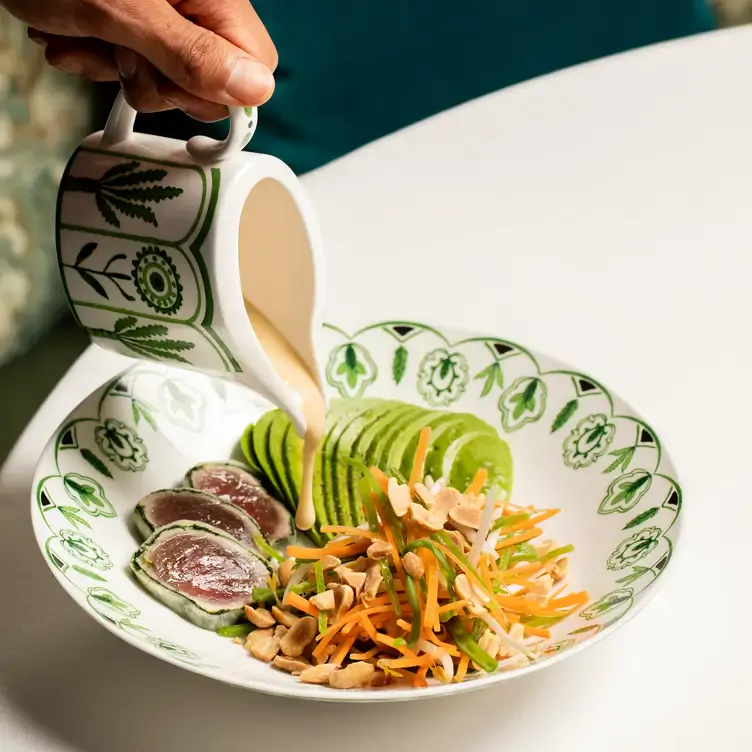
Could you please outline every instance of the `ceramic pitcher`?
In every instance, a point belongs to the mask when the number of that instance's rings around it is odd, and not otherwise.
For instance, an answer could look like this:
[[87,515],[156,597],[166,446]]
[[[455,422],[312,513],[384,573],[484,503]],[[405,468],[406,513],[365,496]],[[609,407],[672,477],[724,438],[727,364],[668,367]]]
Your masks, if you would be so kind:
[[57,209],[57,249],[64,290],[75,318],[97,344],[129,356],[190,368],[240,381],[286,410],[301,433],[305,426],[297,396],[277,375],[257,339],[245,311],[244,296],[272,322],[321,381],[316,344],[321,322],[322,266],[319,233],[308,198],[292,171],[276,158],[243,151],[259,122],[256,108],[231,108],[229,137],[221,143],[199,136],[187,142],[133,132],[136,113],[120,95],[103,131],[87,136],[71,158],[62,177]]

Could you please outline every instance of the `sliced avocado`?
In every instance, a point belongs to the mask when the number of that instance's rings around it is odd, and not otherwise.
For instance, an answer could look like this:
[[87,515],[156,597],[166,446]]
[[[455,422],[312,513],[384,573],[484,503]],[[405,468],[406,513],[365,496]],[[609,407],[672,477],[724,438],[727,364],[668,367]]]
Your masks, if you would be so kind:
[[242,453],[252,471],[257,474],[261,474],[261,469],[259,465],[253,449],[253,441],[252,437],[255,424],[249,424],[244,431],[240,440],[240,445]]
[[279,483],[282,494],[282,499],[293,513],[297,508],[298,497],[293,491],[288,479],[286,468],[286,438],[289,431],[294,429],[288,416],[280,410],[275,412],[270,425],[267,444],[268,448],[269,461],[275,472],[275,478]]
[[354,493],[350,475],[354,473],[359,480],[362,474],[349,463],[348,459],[363,459],[359,455],[356,447],[360,438],[380,416],[392,410],[396,406],[404,403],[388,400],[379,400],[377,403],[351,421],[342,433],[339,440],[336,451],[336,460],[333,464],[334,480],[333,489],[338,499],[348,499],[350,506],[352,521],[352,525],[359,525],[365,520],[361,505],[359,493]]
[[254,428],[252,436],[254,454],[260,468],[265,478],[267,488],[279,498],[283,498],[281,486],[273,465],[269,456],[269,450],[268,441],[271,425],[278,410],[272,410],[261,417]]
[[[442,411],[423,411],[410,423],[406,425],[392,443],[387,460],[387,472],[392,475],[395,470],[400,472],[405,478],[409,478],[412,468],[418,440],[422,429],[433,421],[446,414]],[[406,454],[407,447],[414,441],[415,447],[410,455]],[[405,471],[401,470],[404,465]]]
[[287,484],[291,491],[294,505],[297,509],[301,488],[302,479],[303,441],[297,434],[288,418],[287,419],[292,429],[287,431],[284,438],[283,453],[283,464],[284,472],[287,477]]
[[[328,524],[336,524],[339,517],[336,509],[334,496],[331,492],[331,482],[327,483],[327,470],[329,463],[325,458],[329,449],[332,435],[341,419],[357,408],[361,401],[338,400],[333,402],[327,415],[325,436],[317,453],[317,460],[314,470],[314,500],[316,500],[316,488],[320,489],[321,502],[325,511],[325,518]],[[302,471],[302,461],[300,465]]]
[[440,428],[432,438],[431,445],[428,452],[425,465],[425,473],[432,476],[436,480],[446,475],[451,468],[451,462],[447,463],[445,457],[457,441],[461,441],[472,432],[483,433],[496,433],[490,425],[470,413],[454,413],[454,419],[441,424]]
[[495,433],[472,433],[457,442],[445,455],[446,462],[452,461],[451,466],[446,474],[452,486],[459,489],[464,489],[469,485],[479,468],[485,468],[488,472],[488,478],[483,490],[491,496],[497,496],[500,488],[506,492],[506,498],[510,497],[513,481],[513,462],[508,444]]
[[426,413],[426,409],[411,405],[394,409],[393,419],[388,413],[379,420],[380,426],[375,426],[377,433],[368,450],[366,460],[368,465],[375,465],[385,472],[388,471],[387,463],[390,450],[394,442],[401,434],[405,427],[411,424],[422,414]]
[[336,469],[342,458],[339,449],[340,438],[351,424],[358,421],[361,416],[382,401],[377,399],[363,399],[352,401],[348,410],[342,411],[338,420],[332,426],[328,433],[325,445],[322,450],[322,467],[324,499],[332,498],[338,523],[351,526],[353,521],[350,503],[348,494],[342,497],[338,495],[335,483]]
[[[456,420],[457,414],[449,412],[443,412],[430,420],[427,424],[431,429],[431,439],[428,456],[443,432],[452,423]],[[402,464],[399,469],[402,474],[406,476],[410,474],[419,438],[419,432],[410,437],[409,441],[404,451]],[[431,474],[426,463],[426,474]],[[438,480],[437,476],[434,480]]]

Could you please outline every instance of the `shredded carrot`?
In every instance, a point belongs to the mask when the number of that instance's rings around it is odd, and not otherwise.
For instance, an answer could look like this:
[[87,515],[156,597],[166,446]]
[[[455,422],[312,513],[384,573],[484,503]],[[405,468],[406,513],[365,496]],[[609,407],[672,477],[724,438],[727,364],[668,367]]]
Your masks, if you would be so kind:
[[[383,540],[383,535],[369,530],[340,525],[325,525],[320,528],[322,533],[348,534],[354,538],[363,538]],[[336,541],[337,544],[346,542],[344,541]]]
[[373,477],[374,477],[383,493],[387,494],[388,486],[388,478],[379,468],[375,466],[371,466],[370,471]]
[[410,632],[412,628],[412,624],[400,618],[396,620],[396,624],[405,632]]
[[431,628],[439,630],[438,603],[439,565],[433,553],[424,548],[419,548],[418,553],[423,563],[426,574],[426,595],[425,612],[423,616],[423,623]]
[[323,654],[326,647],[343,627],[353,621],[357,621],[362,614],[375,613],[380,613],[386,611],[392,611],[392,605],[388,606],[379,606],[368,609],[363,609],[357,606],[348,611],[340,620],[330,625],[325,635],[317,637],[319,644],[313,652],[314,657]]
[[426,668],[435,663],[435,662],[430,655],[424,655],[414,658],[409,657],[390,659],[388,664],[389,668],[401,669],[408,668],[413,668],[417,667]]
[[366,539],[362,544],[329,546],[322,549],[308,548],[292,545],[287,547],[286,556],[302,560],[314,560],[323,558],[326,556],[335,556],[341,559],[356,556],[365,552],[370,544]]
[[[455,564],[468,578],[477,582],[485,589],[488,588],[482,578],[479,580],[475,573],[471,569],[466,567],[461,560],[456,557],[451,551],[442,544],[437,541],[433,541],[433,545],[443,553],[448,558],[452,560]],[[492,600],[487,606],[492,610],[498,608]],[[492,588],[489,595],[493,592]]]
[[412,487],[423,478],[425,461],[428,453],[431,431],[431,427],[427,426],[421,430],[410,477],[409,482],[410,487]]
[[533,574],[539,571],[544,566],[537,562],[532,562],[532,563],[516,566],[510,569],[504,570],[500,570],[497,579],[503,579],[509,577],[518,577]]
[[589,601],[589,596],[586,590],[578,593],[574,593],[561,598],[549,600],[548,607],[552,609],[556,609],[571,606],[576,606],[583,605]]
[[487,560],[488,556],[483,555],[480,557],[478,569],[481,576],[482,577],[487,588],[493,591],[493,583],[488,566]]
[[528,625],[524,625],[524,635],[535,636],[545,638],[550,638],[550,630],[543,628],[532,627]]
[[359,634],[356,633],[344,640],[335,654],[331,657],[329,662],[335,665],[341,666],[354,644]]
[[358,620],[364,630],[373,641],[376,642],[378,637],[378,633],[368,617],[368,616],[363,613],[361,613]]
[[404,580],[404,571],[393,532],[385,517],[383,510],[378,500],[374,496],[373,502],[381,522],[381,526],[388,542],[392,547],[392,557],[399,580]]
[[460,661],[454,676],[454,680],[459,683],[463,681],[465,677],[469,664],[469,658],[466,654],[462,654]]
[[454,646],[439,639],[437,635],[431,632],[426,632],[426,639],[449,654],[451,657],[459,657],[461,654],[459,650]]
[[481,491],[488,477],[488,469],[480,467],[476,472],[472,481],[465,491],[466,495],[477,496]]
[[290,606],[307,614],[317,619],[320,611],[311,603],[307,600],[291,590],[285,595],[284,605]]
[[441,614],[445,613],[449,611],[458,610],[469,605],[470,605],[471,601],[462,599],[454,602],[447,603],[441,606],[437,610],[437,614]]
[[551,599],[555,599],[560,596],[562,592],[563,592],[567,589],[568,585],[566,584],[565,584],[553,593],[550,595]]
[[503,528],[502,533],[507,534],[529,529],[545,521],[559,513],[561,509],[551,509],[527,520],[523,520],[515,524]]
[[428,669],[428,666],[422,666],[417,672],[413,681],[413,687],[426,687],[427,685],[426,677]]
[[495,547],[497,551],[498,551],[509,546],[514,546],[518,544],[535,538],[542,534],[542,530],[539,528],[533,528],[526,532],[501,541]]
[[374,657],[380,652],[381,648],[377,646],[372,648],[364,653],[351,653],[350,656],[351,659],[357,661],[365,661],[369,660]]

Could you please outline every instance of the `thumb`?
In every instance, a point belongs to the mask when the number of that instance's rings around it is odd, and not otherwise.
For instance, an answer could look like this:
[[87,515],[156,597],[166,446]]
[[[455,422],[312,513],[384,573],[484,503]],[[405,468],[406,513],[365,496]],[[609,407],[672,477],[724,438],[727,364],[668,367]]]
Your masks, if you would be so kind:
[[256,58],[219,35],[186,19],[164,3],[157,18],[151,18],[148,23],[133,25],[134,17],[128,18],[127,41],[120,37],[119,43],[143,56],[166,77],[179,87],[202,99],[230,106],[255,106],[265,103],[274,91],[274,78],[270,69]]

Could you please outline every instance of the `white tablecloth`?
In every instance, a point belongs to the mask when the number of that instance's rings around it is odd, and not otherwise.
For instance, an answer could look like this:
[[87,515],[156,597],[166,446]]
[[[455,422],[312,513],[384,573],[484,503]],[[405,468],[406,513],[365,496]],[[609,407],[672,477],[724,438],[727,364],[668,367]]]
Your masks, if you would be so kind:
[[621,632],[571,660],[493,689],[452,698],[390,706],[336,706],[287,701],[224,686],[155,660],[99,628],[55,584],[35,546],[28,515],[30,479],[37,456],[56,424],[78,400],[124,364],[119,358],[90,349],[62,382],[24,434],[4,472],[0,511],[0,751],[157,752],[295,745],[312,752],[355,746],[362,752],[396,750],[667,750],[752,748],[746,689],[752,666],[746,631],[752,614],[747,598],[752,409],[750,348],[752,247],[752,29],[738,29],[654,47],[563,72],[475,101],[380,141],[305,178],[325,231],[329,269],[329,320],[405,316],[495,333],[553,354],[598,377],[635,405],[655,427],[679,468],[684,491],[684,533],[662,594]]

